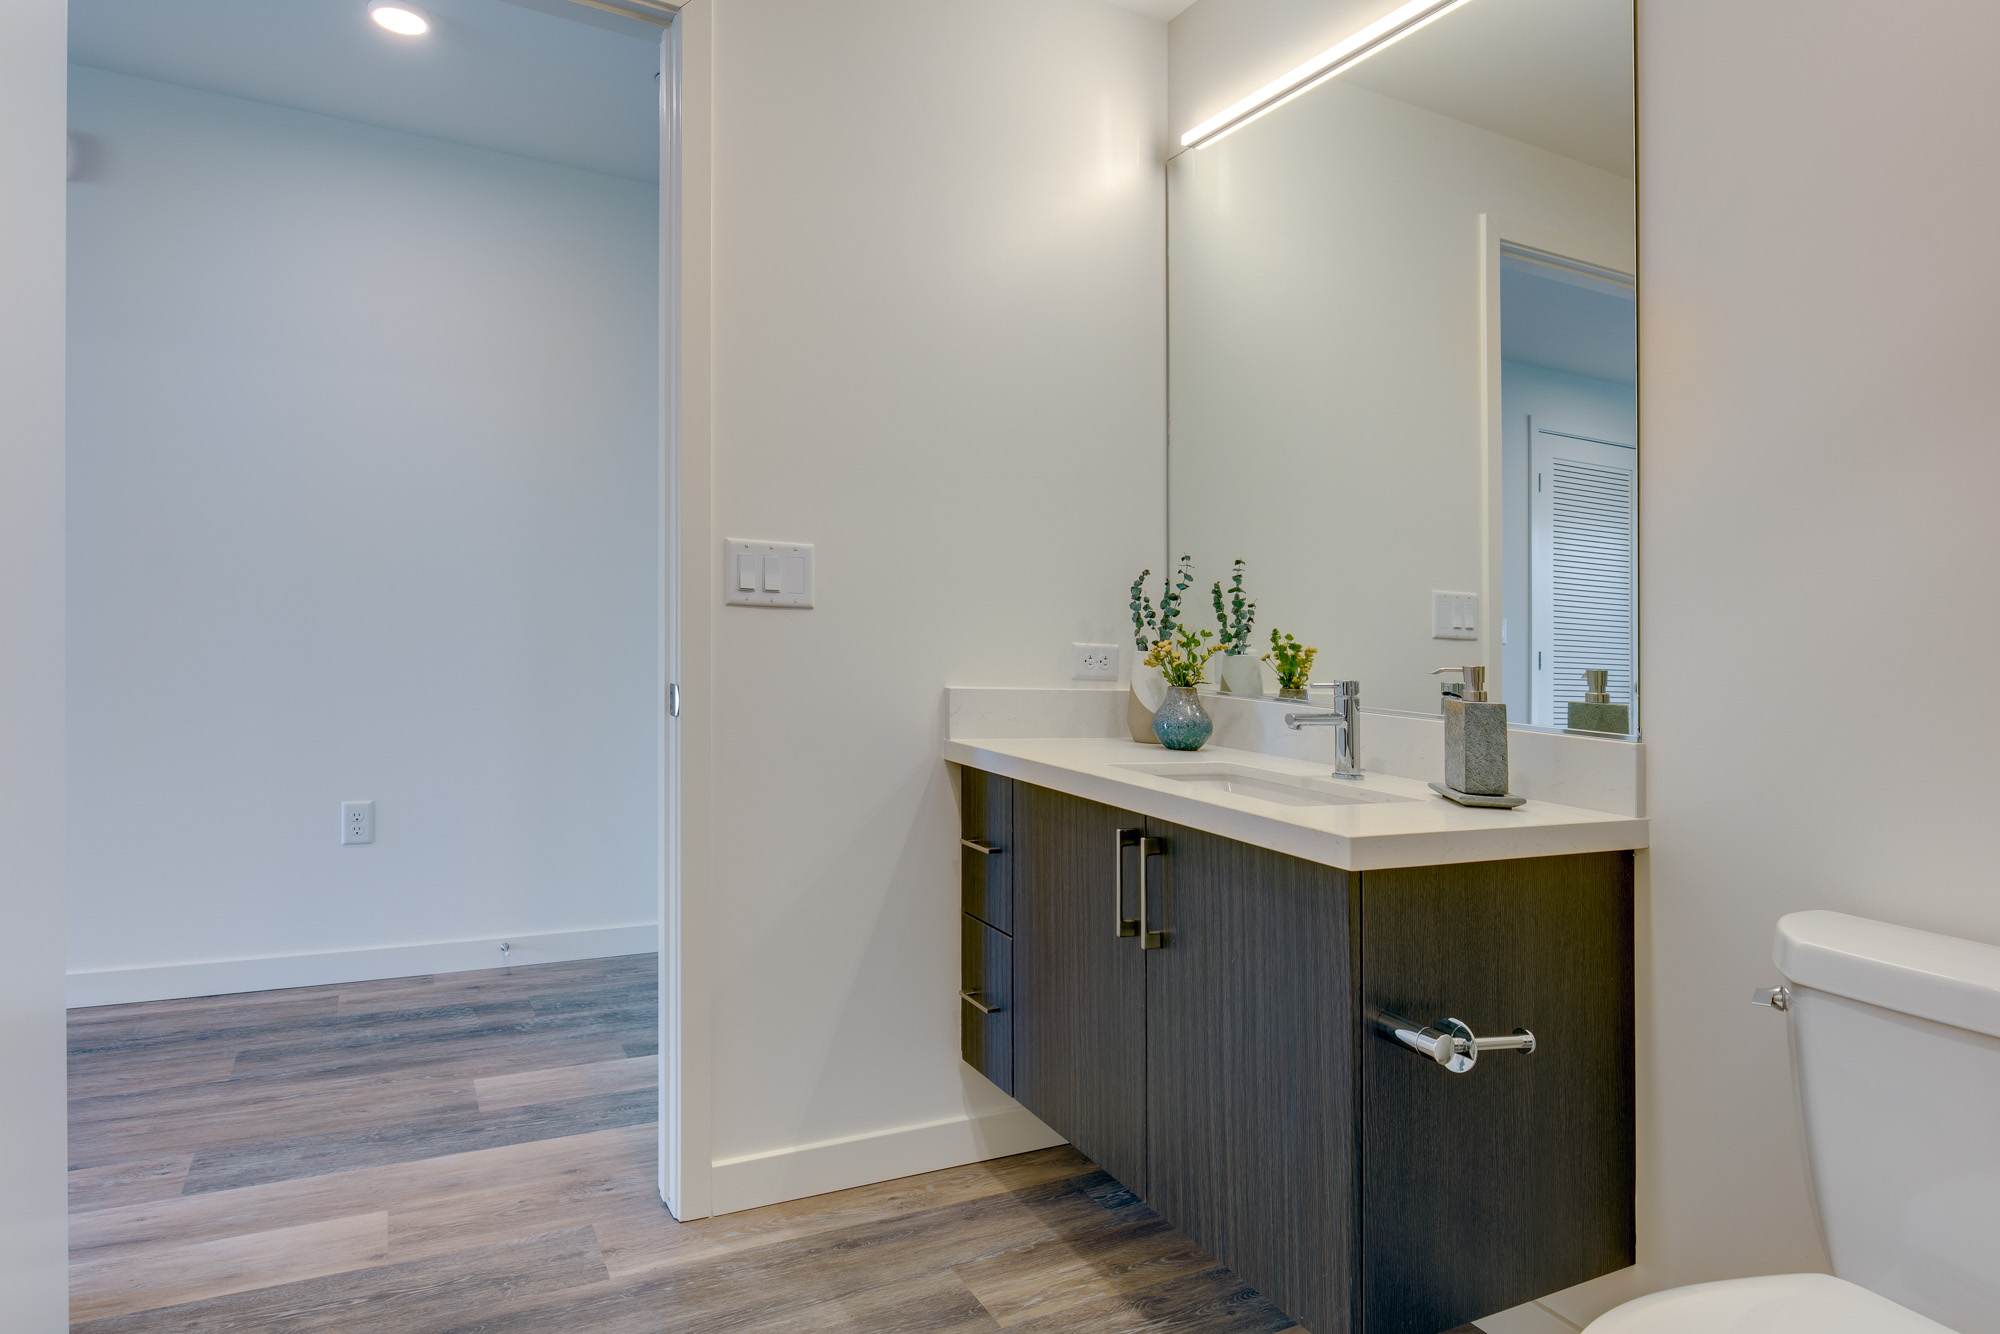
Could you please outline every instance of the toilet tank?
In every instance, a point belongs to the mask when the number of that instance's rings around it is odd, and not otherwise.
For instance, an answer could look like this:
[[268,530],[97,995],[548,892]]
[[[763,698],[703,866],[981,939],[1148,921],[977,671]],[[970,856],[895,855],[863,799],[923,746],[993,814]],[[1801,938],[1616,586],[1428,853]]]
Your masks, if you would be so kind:
[[1779,923],[1774,957],[1789,989],[1788,1016],[1797,1098],[1815,1203],[1836,1274],[1966,1334],[2000,1334],[2000,948],[1828,911],[1788,914]]

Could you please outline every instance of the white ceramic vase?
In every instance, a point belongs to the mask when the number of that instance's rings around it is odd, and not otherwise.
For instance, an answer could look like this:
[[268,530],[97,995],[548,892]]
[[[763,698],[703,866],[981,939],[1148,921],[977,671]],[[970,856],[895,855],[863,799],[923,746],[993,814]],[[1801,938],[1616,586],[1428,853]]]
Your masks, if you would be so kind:
[[1167,698],[1168,687],[1163,676],[1154,669],[1138,667],[1132,679],[1127,715],[1128,729],[1134,740],[1146,744],[1160,744],[1153,731],[1152,724],[1154,715]]
[[1262,664],[1258,657],[1249,654],[1223,656],[1219,660],[1220,689],[1224,692],[1242,696],[1257,697],[1262,695],[1263,675]]

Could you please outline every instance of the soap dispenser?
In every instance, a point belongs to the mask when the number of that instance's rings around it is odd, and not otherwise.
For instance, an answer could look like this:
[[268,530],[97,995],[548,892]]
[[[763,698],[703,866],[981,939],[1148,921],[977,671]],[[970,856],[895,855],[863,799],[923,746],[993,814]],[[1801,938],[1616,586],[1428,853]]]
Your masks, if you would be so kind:
[[1486,667],[1477,665],[1458,667],[1437,669],[1433,674],[1455,672],[1463,674],[1463,691],[1460,697],[1445,696],[1441,702],[1445,725],[1445,782],[1428,784],[1433,790],[1463,806],[1514,807],[1523,804],[1526,799],[1508,794],[1509,770],[1506,704],[1489,700],[1485,685]]
[[1570,702],[1567,706],[1567,727],[1572,730],[1625,734],[1630,732],[1629,705],[1613,704],[1608,691],[1609,672],[1604,669],[1589,669],[1582,673],[1587,692],[1582,702]]

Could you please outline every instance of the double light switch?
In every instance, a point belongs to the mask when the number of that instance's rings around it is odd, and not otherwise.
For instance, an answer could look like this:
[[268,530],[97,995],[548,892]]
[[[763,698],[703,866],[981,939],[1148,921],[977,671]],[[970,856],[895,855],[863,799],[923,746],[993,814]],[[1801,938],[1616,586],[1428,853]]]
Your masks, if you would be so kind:
[[1433,590],[1433,639],[1475,640],[1479,638],[1478,621],[1478,595],[1471,593],[1449,592]]
[[813,604],[813,545],[807,544],[767,542],[730,539],[726,542],[724,569],[728,605],[810,608]]

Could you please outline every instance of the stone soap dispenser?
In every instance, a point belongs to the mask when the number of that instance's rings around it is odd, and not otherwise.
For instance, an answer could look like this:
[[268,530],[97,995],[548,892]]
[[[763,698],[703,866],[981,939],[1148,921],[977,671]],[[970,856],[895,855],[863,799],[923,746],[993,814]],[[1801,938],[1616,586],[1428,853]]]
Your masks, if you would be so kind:
[[1581,673],[1587,687],[1583,702],[1570,702],[1567,706],[1567,727],[1571,730],[1626,734],[1630,731],[1629,705],[1612,703],[1608,688],[1609,671],[1602,669],[1589,669]]
[[1461,805],[1487,807],[1517,807],[1526,799],[1508,794],[1509,770],[1506,705],[1488,700],[1484,666],[1468,666],[1438,669],[1432,673],[1457,672],[1463,675],[1463,696],[1445,696],[1441,702],[1445,723],[1445,782],[1428,784],[1433,790]]

